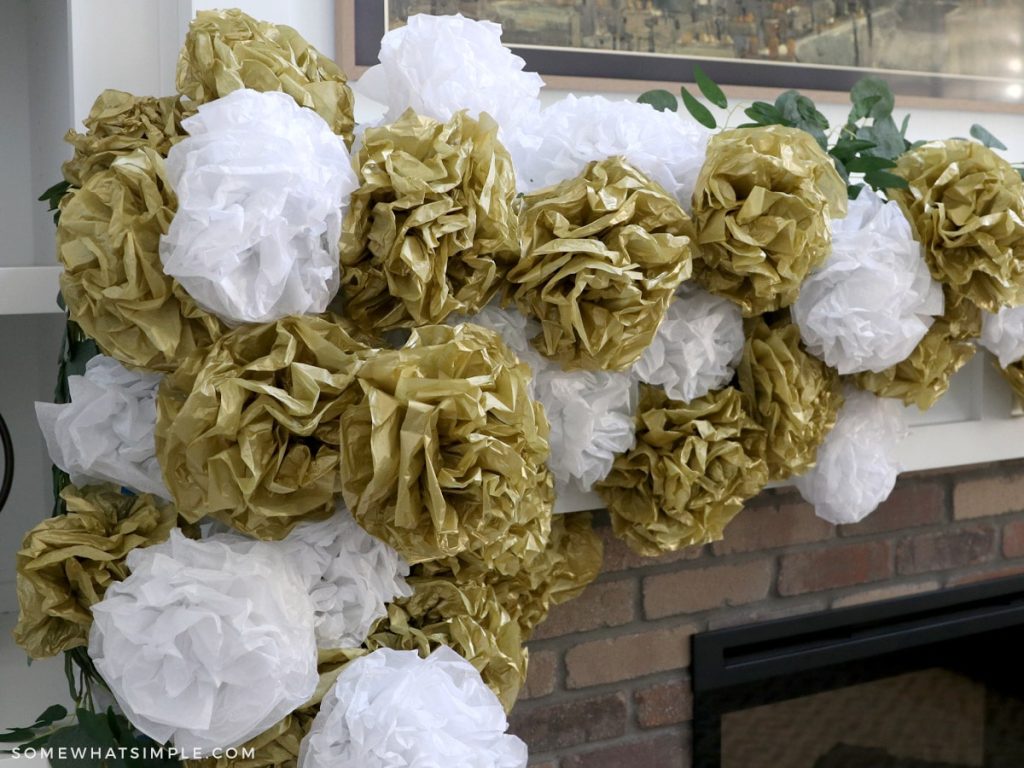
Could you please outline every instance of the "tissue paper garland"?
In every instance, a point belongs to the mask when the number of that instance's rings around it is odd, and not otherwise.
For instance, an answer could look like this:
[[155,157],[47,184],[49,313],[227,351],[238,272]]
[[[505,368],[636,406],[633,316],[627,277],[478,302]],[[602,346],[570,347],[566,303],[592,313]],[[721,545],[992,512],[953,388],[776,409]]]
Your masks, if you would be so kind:
[[691,283],[686,283],[680,289],[676,298],[672,301],[653,341],[632,369],[633,376],[641,382],[662,386],[669,398],[688,402],[726,385],[731,381],[743,350],[745,340],[742,316],[738,306],[726,299],[713,295]]
[[483,307],[498,290],[503,273],[519,258],[519,227],[515,206],[515,182],[511,159],[497,139],[497,124],[485,113],[477,121],[460,112],[444,124],[409,111],[392,125],[367,129],[355,161],[361,187],[352,196],[350,212],[345,219],[341,245],[342,283],[346,314],[363,328],[378,331],[441,322],[452,312],[471,314]]
[[747,339],[737,373],[739,387],[744,396],[746,410],[763,431],[753,433],[747,445],[748,452],[765,459],[770,480],[783,480],[794,474],[800,474],[813,465],[818,447],[835,422],[837,412],[842,402],[839,379],[835,371],[801,349],[799,329],[787,320],[779,319],[770,325],[761,317],[747,320]]
[[417,650],[423,658],[440,646],[447,646],[471,663],[479,672],[483,680],[497,696],[507,712],[511,711],[526,676],[527,656],[519,626],[504,608],[491,586],[478,582],[457,583],[444,578],[410,577],[410,584],[414,590],[413,596],[388,605],[388,618],[379,625],[366,641],[366,647],[372,650],[382,647],[404,650]]
[[345,145],[314,112],[298,107],[288,95],[243,89],[199,107],[199,112],[182,123],[190,135],[170,150],[166,171],[179,200],[178,209],[159,245],[165,273],[175,278],[199,304],[228,323],[266,322],[290,315],[323,313],[339,288],[338,240],[347,199],[358,184]]
[[152,148],[144,147],[113,160],[109,169],[92,174],[83,187],[62,199],[57,234],[57,256],[65,268],[60,277],[61,294],[71,317],[105,354],[129,366],[154,370],[173,370],[180,358],[207,346],[225,330],[217,319],[200,309],[180,285],[163,272],[158,253],[160,236],[166,233],[178,202],[167,181],[164,159]]
[[826,437],[818,452],[816,465],[806,475],[795,478],[794,483],[804,499],[813,505],[818,516],[835,525],[856,523],[874,511],[891,493],[900,469],[894,452],[908,431],[899,404],[893,400],[848,388],[835,427]]
[[832,250],[824,265],[811,273],[801,286],[799,295],[791,310],[807,349],[843,375],[865,371],[879,372],[904,360],[922,339],[937,315],[941,315],[944,305],[941,285],[932,279],[922,255],[921,245],[914,240],[909,224],[896,203],[884,201],[866,187],[850,203],[846,218],[833,221]]
[[161,743],[172,741],[178,749],[206,751],[237,746],[268,728],[309,699],[318,684],[317,657],[312,604],[299,574],[272,544],[255,542],[240,552],[233,551],[230,539],[210,538],[193,543],[174,530],[167,542],[128,554],[129,578],[108,588],[105,599],[93,606],[94,621],[89,640],[89,655],[127,717],[141,731]]
[[506,131],[503,135],[516,164],[517,181],[521,190],[530,192],[574,178],[582,173],[588,163],[618,156],[665,189],[688,211],[697,178],[704,161],[710,133],[694,121],[671,112],[660,112],[648,105],[624,100],[613,101],[600,96],[577,97],[571,94],[549,106],[530,120],[520,120],[517,131]]
[[300,749],[299,768],[332,768],[343,765],[364,768],[394,768],[398,766],[432,766],[448,768],[526,768],[528,747],[517,737],[505,733],[509,725],[498,701],[482,683],[475,669],[448,648],[440,648],[423,660],[415,652],[381,649],[347,664],[333,689],[324,697],[320,711]]
[[42,659],[85,645],[93,619],[91,609],[104,595],[109,586],[127,576],[126,555],[135,549],[165,541],[178,518],[174,508],[149,495],[129,495],[121,493],[116,487],[104,484],[80,488],[68,485],[60,492],[68,513],[46,519],[26,534],[16,558],[19,619],[13,633],[15,641],[31,658]]
[[176,83],[179,92],[198,104],[210,102],[243,88],[264,92],[282,91],[294,99],[297,104],[317,112],[335,132],[351,145],[354,125],[354,99],[343,72],[332,60],[323,56],[291,27],[258,21],[237,9],[222,11],[198,11],[190,24],[177,64]]
[[501,44],[501,26],[492,22],[466,19],[462,15],[438,16],[415,14],[408,18],[406,25],[386,32],[380,43],[379,64],[369,68],[355,85],[358,92],[388,107],[383,120],[394,123],[407,109],[442,122],[448,122],[458,112],[464,110],[474,119],[487,112],[501,127],[503,138],[523,122],[540,112],[539,94],[544,82],[537,73],[523,71],[525,62]]
[[550,427],[549,437],[550,455],[547,463],[556,481],[556,492],[571,484],[587,491],[608,473],[616,455],[632,447],[635,441],[634,418],[637,396],[637,385],[627,373],[592,371],[564,371],[559,364],[544,357],[533,348],[528,340],[539,333],[540,327],[537,321],[514,309],[507,309],[491,304],[472,317],[472,322],[497,332],[512,352],[531,368],[530,395],[542,405]]
[[394,549],[362,530],[342,504],[335,515],[321,522],[305,522],[296,526],[281,544],[293,564],[303,577],[316,611],[316,631],[318,646],[324,649],[358,647],[363,643],[375,622],[386,615],[386,604],[398,598],[411,596],[412,590],[406,583],[409,567]]
[[72,402],[65,404],[35,403],[36,416],[52,462],[68,474],[75,486],[106,481],[169,500],[171,495],[163,481],[155,449],[156,393],[163,376],[159,374],[129,371],[111,357],[97,356],[88,360],[84,376],[70,376],[67,381]]
[[[508,556],[523,557],[548,535],[553,496],[551,476],[544,463],[548,457],[547,427],[542,408],[528,397],[529,369],[511,354],[495,333],[467,324],[456,327],[434,326],[417,327],[402,350],[382,350],[365,362],[356,374],[363,398],[341,415],[342,491],[355,519],[367,530],[395,547],[410,564],[474,550],[491,563]],[[509,536],[520,527],[533,531],[533,536]]]
[[1000,367],[1004,368],[1024,358],[1024,306],[1014,308],[1004,308],[995,314],[986,311],[982,312],[982,326],[980,344],[998,357]]
[[109,89],[102,92],[83,121],[87,131],[84,135],[70,129],[64,139],[74,147],[74,158],[63,163],[62,172],[65,180],[75,187],[82,187],[91,176],[110,167],[114,160],[142,147],[149,147],[165,158],[171,147],[186,135],[180,121],[194,113],[194,107],[185,107],[180,97],[138,97],[123,91]]
[[909,181],[909,189],[887,189],[887,194],[898,203],[913,226],[918,240],[924,245],[926,260],[933,276],[981,308],[994,313],[1004,306],[1016,306],[1024,301],[1024,183],[1015,169],[992,150],[977,142],[961,139],[931,142],[910,149],[899,158],[893,172]]
[[228,333],[205,354],[192,354],[165,378],[157,397],[156,447],[165,480],[184,516],[194,522],[209,514],[240,531],[264,539],[282,539],[297,522],[323,519],[333,513],[335,496],[340,489],[339,463],[340,421],[342,411],[361,397],[353,378],[365,348],[349,334],[341,317],[293,317],[262,326],[243,326]]
[[741,509],[745,500],[759,492],[768,481],[768,469],[763,459],[747,450],[762,430],[744,410],[742,394],[732,387],[718,390],[688,403],[671,400],[660,390],[644,385],[640,389],[636,447],[618,457],[609,476],[596,486],[609,511],[614,532],[639,554],[653,557],[687,546],[699,546],[722,538],[724,528]]
[[961,294],[955,292],[948,286],[943,286],[945,308],[942,316],[936,319],[922,340],[903,362],[877,373],[865,372],[856,375],[854,380],[858,386],[882,397],[900,398],[907,405],[916,404],[921,411],[927,410],[947,391],[952,375],[970,360],[976,352],[974,340],[981,332],[981,311]]
[[808,273],[826,259],[830,244],[830,218],[841,218],[846,214],[847,188],[830,159],[809,134],[799,129],[774,125],[724,130],[711,138],[693,197],[693,205],[700,255],[693,266],[696,279],[708,290],[738,303],[746,317],[789,306],[796,298],[801,283]]
[[580,177],[524,197],[522,217],[523,242],[521,259],[509,273],[507,295],[523,311],[539,319],[543,330],[533,341],[538,350],[568,370],[584,369],[623,370],[634,364],[651,342],[678,285],[690,275],[693,228],[688,216],[671,196],[619,157],[589,164]]

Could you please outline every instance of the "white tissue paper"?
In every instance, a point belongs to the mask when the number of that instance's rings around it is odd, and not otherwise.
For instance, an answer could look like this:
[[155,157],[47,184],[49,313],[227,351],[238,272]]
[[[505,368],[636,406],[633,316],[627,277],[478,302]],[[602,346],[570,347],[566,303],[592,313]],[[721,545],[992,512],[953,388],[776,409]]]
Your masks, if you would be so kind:
[[338,290],[340,281],[339,241],[342,219],[352,191],[359,185],[342,138],[333,134],[325,121],[313,110],[300,107],[288,94],[242,89],[199,107],[198,113],[182,122],[190,135],[172,148],[167,161],[168,176],[178,198],[178,209],[159,247],[165,272],[175,278],[200,305],[229,323],[268,322],[288,315],[322,313]]
[[488,21],[469,20],[461,15],[435,16],[418,14],[409,17],[406,25],[386,32],[381,42],[379,64],[368,69],[352,87],[356,92],[387,106],[385,122],[394,122],[408,107],[421,114],[445,122],[462,109],[474,118],[486,111],[505,131],[540,111],[538,95],[544,83],[537,73],[523,71],[525,62],[501,44],[501,25]]
[[35,403],[36,414],[52,463],[69,474],[72,483],[79,486],[108,481],[140,493],[149,493],[170,501],[171,496],[164,482],[155,453],[156,396],[163,374],[129,370],[112,358],[100,355],[87,361],[84,375],[67,377],[71,402],[66,404]]
[[301,523],[281,542],[269,542],[282,545],[304,579],[315,609],[317,642],[320,648],[358,647],[363,643],[374,623],[386,614],[386,604],[400,597],[409,597],[413,592],[404,579],[409,573],[409,565],[390,545],[366,532],[342,504],[335,515],[325,521]]
[[884,201],[866,187],[850,203],[846,219],[833,220],[832,252],[823,266],[811,273],[803,284],[791,313],[807,349],[843,374],[867,371],[881,371],[904,360],[923,338],[937,315],[945,309],[941,287],[930,275],[919,245],[914,239],[910,225],[896,203]]
[[444,645],[422,660],[415,651],[399,651],[383,648],[347,664],[324,699],[308,733],[301,743],[298,768],[337,768],[341,766],[364,768],[525,768],[528,757],[527,747],[518,737],[505,733],[509,724],[500,703],[472,665]]
[[269,543],[251,542],[236,550],[232,536],[191,541],[175,529],[167,541],[128,554],[129,578],[108,588],[105,598],[92,608],[94,620],[89,639],[89,654],[126,716],[138,729],[162,744],[170,739],[179,749],[209,751],[239,745],[268,728],[311,698],[318,682],[314,608],[302,579],[281,551]]
[[517,181],[521,190],[532,191],[578,176],[589,162],[622,155],[631,164],[673,194],[686,210],[690,210],[695,183],[705,159],[709,132],[690,118],[671,112],[660,112],[648,105],[626,100],[612,100],[599,96],[578,97],[569,95],[545,108],[536,120],[523,124],[518,132],[510,132],[506,142],[516,166]]
[[1001,309],[996,315],[986,311],[982,312],[983,319],[982,332],[980,340],[981,345],[997,356],[1000,366],[1004,368],[1024,357],[1024,306]]
[[662,386],[669,397],[687,402],[727,385],[733,377],[735,366],[741,358],[745,341],[741,311],[735,303],[694,286],[688,285],[681,289],[669,307],[653,341],[633,368],[633,375],[641,382]]
[[877,397],[868,392],[846,388],[844,404],[839,412],[836,424],[818,450],[816,464],[808,473],[793,480],[804,499],[813,505],[818,516],[836,525],[859,522],[876,509],[891,493],[900,470],[895,449],[908,433],[902,406],[897,400]]
[[528,342],[541,331],[538,322],[513,309],[505,309],[492,304],[473,317],[459,319],[486,327],[499,333],[507,345],[533,372],[531,395],[543,405],[550,426],[548,466],[560,487],[571,484],[585,491],[609,474],[616,455],[633,447],[635,440],[634,415],[638,398],[638,386],[629,372],[564,371],[557,362],[544,357]]

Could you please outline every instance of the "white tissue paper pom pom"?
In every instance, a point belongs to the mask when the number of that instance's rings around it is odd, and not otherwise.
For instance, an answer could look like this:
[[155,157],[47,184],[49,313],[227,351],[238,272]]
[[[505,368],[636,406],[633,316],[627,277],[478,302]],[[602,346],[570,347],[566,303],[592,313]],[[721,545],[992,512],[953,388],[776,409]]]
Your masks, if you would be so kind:
[[297,525],[281,543],[306,582],[315,609],[317,642],[320,648],[358,647],[363,643],[374,623],[386,614],[386,604],[398,598],[411,596],[412,592],[405,579],[409,572],[409,565],[390,545],[366,532],[354,519],[348,509],[341,505],[335,515],[321,522],[308,522]]
[[511,133],[506,142],[516,166],[517,182],[523,191],[532,191],[578,176],[589,162],[622,155],[631,164],[673,194],[686,210],[690,210],[695,183],[705,159],[709,132],[690,118],[671,112],[660,112],[648,105],[626,100],[612,100],[599,96],[578,97],[570,95],[544,109],[536,120],[524,125],[519,132]]
[[231,536],[192,542],[175,529],[165,543],[131,551],[128,556],[129,578],[110,586],[104,599],[92,607],[94,620],[89,639],[89,654],[126,716],[138,729],[162,744],[170,739],[177,748],[209,754],[213,749],[237,746],[268,728],[311,698],[318,682],[314,608],[302,579],[280,549],[259,541],[237,549]]
[[501,24],[467,19],[460,14],[452,16],[435,16],[418,14],[409,17],[406,25],[387,32],[381,41],[378,64],[367,70],[353,86],[356,92],[387,106],[385,122],[393,122],[409,108],[422,115],[445,122],[462,109],[475,119],[485,111],[505,130],[539,112],[538,94],[544,83],[539,74],[523,71],[525,62],[501,44]]
[[36,414],[52,463],[69,474],[72,484],[80,486],[103,482],[111,482],[141,493],[147,493],[170,500],[171,496],[164,482],[155,452],[156,396],[163,374],[131,371],[112,358],[100,355],[88,360],[84,375],[67,377],[71,402],[66,404],[35,403]]
[[200,305],[229,323],[267,322],[291,315],[324,312],[340,285],[339,241],[342,219],[352,191],[359,185],[344,142],[315,111],[300,107],[288,94],[241,89],[199,107],[198,113],[182,122],[189,135],[171,149],[167,162],[168,176],[178,198],[178,209],[159,247],[165,272],[175,278]]
[[663,387],[670,398],[687,402],[727,385],[733,377],[735,366],[741,357],[745,341],[741,311],[735,303],[697,287],[685,286],[670,305],[653,341],[633,368],[633,374],[639,381]]
[[818,516],[836,525],[856,523],[874,511],[891,493],[900,470],[895,449],[908,433],[902,406],[896,400],[877,397],[871,393],[848,388],[835,426],[819,448],[815,466],[805,475],[795,478],[794,483],[804,499],[813,505]]
[[1024,306],[1001,309],[997,314],[982,311],[983,321],[980,343],[998,358],[1000,366],[1004,368],[1024,357]]
[[514,309],[505,309],[492,304],[473,317],[459,319],[486,327],[499,333],[509,348],[533,370],[530,394],[543,405],[550,426],[548,466],[559,486],[573,485],[585,491],[609,474],[616,455],[633,447],[635,440],[634,415],[638,399],[638,385],[629,372],[566,371],[556,362],[544,357],[528,342],[541,331],[539,323]]
[[471,664],[444,645],[422,660],[415,651],[399,651],[383,648],[347,664],[321,704],[320,709],[300,747],[298,768],[504,768],[525,768],[528,757],[527,747],[518,737],[506,733],[508,723],[501,704]]
[[791,312],[809,351],[843,374],[867,371],[881,371],[904,360],[923,338],[937,315],[941,315],[944,307],[941,285],[932,278],[907,220],[895,202],[885,202],[868,189],[862,189],[858,197],[850,202],[846,219],[833,220],[832,251],[826,262],[805,280]]

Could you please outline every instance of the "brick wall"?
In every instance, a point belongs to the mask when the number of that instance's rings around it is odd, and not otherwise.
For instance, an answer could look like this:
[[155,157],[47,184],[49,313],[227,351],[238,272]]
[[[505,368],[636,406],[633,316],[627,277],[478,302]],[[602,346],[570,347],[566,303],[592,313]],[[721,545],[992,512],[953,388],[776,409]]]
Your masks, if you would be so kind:
[[765,491],[729,526],[724,542],[651,560],[636,556],[611,534],[606,517],[597,519],[606,547],[603,575],[578,599],[556,608],[530,641],[530,671],[524,692],[512,715],[512,729],[531,746],[531,765],[540,768],[610,768],[615,767],[688,768],[692,697],[689,684],[690,635],[701,631],[882,600],[1024,572],[1024,461],[903,475],[890,499],[862,524],[834,527],[819,520],[792,489]]

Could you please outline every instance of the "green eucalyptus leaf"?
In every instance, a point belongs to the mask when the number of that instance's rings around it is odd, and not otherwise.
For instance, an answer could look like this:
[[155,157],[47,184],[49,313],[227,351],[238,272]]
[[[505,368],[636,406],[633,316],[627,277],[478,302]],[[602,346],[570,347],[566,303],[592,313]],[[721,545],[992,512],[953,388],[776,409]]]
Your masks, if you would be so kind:
[[751,106],[744,110],[745,115],[753,121],[757,125],[786,125],[785,119],[782,113],[775,105],[765,102],[754,102]]
[[776,99],[775,106],[782,113],[785,124],[803,130],[813,136],[822,149],[827,150],[827,137],[825,132],[829,127],[828,120],[817,109],[813,101],[795,90],[790,90],[783,93]]
[[648,104],[658,111],[667,111],[676,112],[678,109],[678,102],[675,96],[670,92],[664,89],[655,89],[647,91],[640,95],[637,101],[643,104]]
[[707,100],[717,107],[725,110],[728,106],[728,100],[721,88],[698,66],[694,65],[694,75],[695,81],[700,91]]
[[880,190],[898,188],[908,188],[909,185],[906,179],[895,175],[884,170],[877,170],[865,173],[864,180],[875,189]]
[[891,117],[895,104],[895,98],[887,82],[877,77],[869,76],[861,79],[853,87],[850,94],[853,107],[850,116],[850,122],[869,117],[876,120],[887,117]]
[[889,158],[894,160],[904,153],[907,147],[904,139],[891,116],[875,119],[871,126],[862,126],[858,129],[857,138],[874,142],[875,147],[866,152],[872,156]]
[[91,739],[102,746],[117,746],[117,741],[111,731],[109,722],[104,715],[92,712],[83,708],[77,708],[76,715],[80,726]]
[[36,726],[42,726],[52,724],[67,717],[69,712],[63,705],[50,705],[44,712],[40,714],[36,721]]
[[888,158],[862,155],[849,160],[846,165],[850,172],[857,173],[864,173],[881,170],[894,167],[896,163]]
[[123,765],[122,761],[108,761],[101,758],[96,759],[89,756],[90,750],[97,748],[104,749],[107,745],[98,742],[90,736],[86,730],[79,725],[75,725],[60,729],[48,739],[47,746],[53,748],[54,752],[50,761],[52,768],[113,768]]
[[910,117],[909,113],[904,116],[904,117],[900,127],[900,134],[905,138],[909,123]]
[[682,85],[680,89],[683,103],[690,115],[700,124],[710,129],[715,129],[717,126],[717,121],[709,110],[702,104]]
[[979,124],[975,123],[970,127],[970,135],[988,148],[1003,150],[1007,149],[1006,145],[1004,144],[985,128]]
[[853,185],[848,185],[847,190],[849,199],[853,200],[857,198],[864,186],[863,184],[857,184]]

